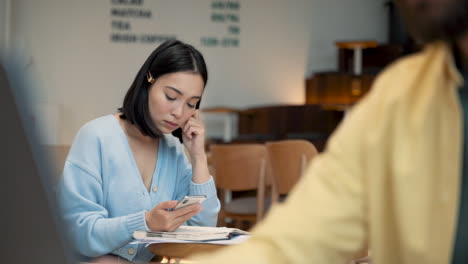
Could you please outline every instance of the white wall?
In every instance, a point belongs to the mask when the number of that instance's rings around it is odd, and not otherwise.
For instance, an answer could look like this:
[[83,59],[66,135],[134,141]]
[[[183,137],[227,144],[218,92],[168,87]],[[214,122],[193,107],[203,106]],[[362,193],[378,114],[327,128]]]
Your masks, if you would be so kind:
[[309,31],[311,36],[308,53],[307,77],[318,71],[337,70],[337,53],[335,43],[336,41],[363,40],[375,40],[382,43],[386,42],[388,38],[388,21],[387,8],[384,4],[389,0],[311,0],[313,8],[310,9]]
[[[386,40],[386,14],[382,0],[240,0],[240,48],[214,47],[200,46],[200,35],[224,35],[227,27],[210,22],[211,0],[176,0],[146,1],[144,6],[154,10],[155,18],[149,21],[131,22],[135,32],[176,33],[179,38],[193,44],[201,50],[207,62],[210,76],[202,107],[224,106],[241,108],[251,106],[270,104],[302,104],[305,98],[304,78],[313,71],[334,68],[336,61],[334,42],[339,39],[369,39]],[[87,121],[99,116],[115,112],[139,67],[156,45],[111,43],[109,37],[111,30],[109,13],[111,0],[13,0],[12,7],[11,44],[15,51],[10,53],[19,55],[23,71],[33,80],[28,89],[36,108],[46,120],[41,123],[58,124],[51,130],[58,130],[56,139],[49,139],[49,143],[70,145],[77,130]],[[211,136],[222,136],[222,119],[206,115],[207,132]]]

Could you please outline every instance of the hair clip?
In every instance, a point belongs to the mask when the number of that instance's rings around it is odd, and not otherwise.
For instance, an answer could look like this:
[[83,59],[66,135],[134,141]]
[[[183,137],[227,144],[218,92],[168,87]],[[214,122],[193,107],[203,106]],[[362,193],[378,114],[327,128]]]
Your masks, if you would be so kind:
[[153,84],[155,80],[149,71],[147,74],[147,81],[152,84]]

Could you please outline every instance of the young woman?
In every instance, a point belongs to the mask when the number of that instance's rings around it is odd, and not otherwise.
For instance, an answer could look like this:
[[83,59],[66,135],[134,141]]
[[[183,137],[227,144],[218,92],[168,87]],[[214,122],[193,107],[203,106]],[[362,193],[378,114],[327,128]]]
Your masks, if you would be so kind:
[[[205,129],[200,117],[198,108],[207,80],[207,70],[203,57],[200,52],[191,46],[176,40],[171,40],[160,45],[148,58],[141,68],[126,95],[122,106],[117,114],[98,118],[84,125],[77,134],[66,161],[58,196],[67,228],[79,254],[92,258],[108,254],[116,255],[131,261],[149,261],[153,256],[144,246],[131,244],[133,232],[138,230],[171,231],[185,223],[189,225],[215,226],[220,206],[213,180],[209,174],[204,146],[205,142]],[[197,204],[174,210],[167,210],[176,207],[177,201],[187,195],[206,195],[207,199],[201,205]],[[184,151],[184,146],[190,157],[190,163]]]

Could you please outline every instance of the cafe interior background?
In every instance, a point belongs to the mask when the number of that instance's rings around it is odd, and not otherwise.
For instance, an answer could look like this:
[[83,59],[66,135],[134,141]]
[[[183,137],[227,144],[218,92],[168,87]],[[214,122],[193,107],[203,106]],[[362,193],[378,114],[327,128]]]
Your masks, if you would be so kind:
[[39,131],[40,144],[50,151],[54,160],[58,178],[69,147],[80,126],[99,116],[115,113],[138,70],[151,51],[166,39],[176,38],[193,45],[204,55],[209,70],[209,80],[204,93],[201,108],[206,127],[208,152],[211,144],[265,143],[283,140],[303,140],[313,143],[318,152],[323,151],[330,135],[356,103],[370,90],[375,76],[396,59],[413,51],[410,40],[402,27],[392,1],[384,0],[198,0],[39,0],[0,0],[0,56],[10,78],[17,100],[25,110],[23,120]]

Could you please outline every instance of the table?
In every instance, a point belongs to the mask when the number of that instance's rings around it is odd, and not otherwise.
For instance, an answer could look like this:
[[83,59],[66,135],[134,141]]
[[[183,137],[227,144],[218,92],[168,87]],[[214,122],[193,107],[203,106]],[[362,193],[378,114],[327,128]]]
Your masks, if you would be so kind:
[[362,50],[366,48],[373,48],[378,46],[378,43],[375,41],[348,41],[346,42],[336,42],[336,46],[339,48],[344,49],[349,49],[353,50],[353,59],[354,63],[353,72],[356,75],[360,75],[362,72]]
[[227,245],[212,244],[190,243],[157,243],[149,245],[149,249],[152,253],[156,255],[169,257],[174,258],[185,258],[196,253],[206,253],[213,252],[217,250],[226,246]]
[[225,116],[224,123],[224,129],[223,138],[224,142],[229,142],[232,140],[233,134],[233,120],[235,116],[239,111],[239,109],[230,108],[224,107],[215,107],[211,108],[207,108],[202,111],[206,113],[217,114],[222,114]]

